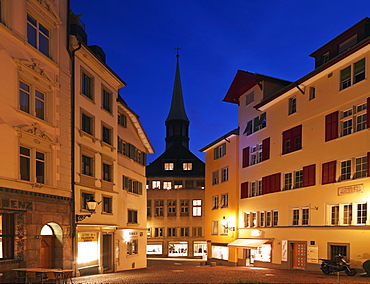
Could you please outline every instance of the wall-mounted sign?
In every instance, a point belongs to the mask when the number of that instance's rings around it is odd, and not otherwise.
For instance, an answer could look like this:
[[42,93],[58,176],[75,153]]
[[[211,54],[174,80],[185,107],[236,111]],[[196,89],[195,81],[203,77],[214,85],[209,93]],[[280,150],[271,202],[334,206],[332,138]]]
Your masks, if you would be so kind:
[[307,263],[318,263],[318,246],[308,246],[307,249]]
[[359,184],[355,185],[352,185],[341,187],[338,188],[338,196],[348,195],[351,194],[362,193],[363,191],[363,184]]
[[97,242],[98,240],[98,234],[96,233],[78,233],[78,242]]
[[0,200],[0,208],[4,209],[21,210],[32,210],[33,205],[32,202],[25,201],[14,199],[7,199],[3,198],[1,199]]
[[286,240],[282,240],[282,261],[286,261],[288,260],[287,255],[287,249],[288,241]]

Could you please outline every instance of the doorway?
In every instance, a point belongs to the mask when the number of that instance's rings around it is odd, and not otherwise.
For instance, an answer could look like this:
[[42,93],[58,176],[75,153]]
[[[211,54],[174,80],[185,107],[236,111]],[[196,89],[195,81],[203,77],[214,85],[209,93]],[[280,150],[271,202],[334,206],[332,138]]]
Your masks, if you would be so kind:
[[104,234],[103,237],[103,266],[104,272],[109,272],[113,271],[113,254],[112,256],[113,250],[113,235],[111,234]]
[[295,269],[305,270],[306,260],[306,243],[302,242],[294,242],[296,243],[291,243],[292,254],[292,268]]
[[53,229],[48,225],[44,225],[41,231],[41,235],[40,256],[40,267],[45,268],[53,268],[54,262],[53,264],[54,254],[54,249],[55,235]]

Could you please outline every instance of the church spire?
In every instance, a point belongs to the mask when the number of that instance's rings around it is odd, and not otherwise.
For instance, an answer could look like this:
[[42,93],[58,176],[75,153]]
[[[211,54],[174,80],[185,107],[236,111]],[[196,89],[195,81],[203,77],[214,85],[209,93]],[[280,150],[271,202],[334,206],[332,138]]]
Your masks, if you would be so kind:
[[175,48],[177,49],[176,62],[176,69],[174,85],[172,96],[172,100],[170,110],[167,118],[165,122],[166,126],[167,133],[166,138],[166,149],[170,148],[173,144],[177,143],[181,144],[187,148],[189,148],[189,139],[188,134],[189,120],[186,114],[183,97],[181,81],[180,74],[179,59],[180,55],[178,53],[179,48]]

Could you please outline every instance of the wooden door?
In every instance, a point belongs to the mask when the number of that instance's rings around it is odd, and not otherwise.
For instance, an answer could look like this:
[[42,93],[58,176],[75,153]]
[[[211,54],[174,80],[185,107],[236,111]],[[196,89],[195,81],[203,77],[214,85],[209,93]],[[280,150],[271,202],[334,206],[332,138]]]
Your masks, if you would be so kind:
[[306,244],[304,243],[292,243],[292,263],[293,269],[300,269],[304,270],[305,269],[306,259]]
[[104,234],[103,237],[103,264],[104,270],[105,272],[112,271],[113,271],[113,242],[112,244],[113,239],[111,234]]
[[54,235],[41,235],[41,239],[40,258],[40,267],[45,268],[53,268],[53,264],[54,244]]

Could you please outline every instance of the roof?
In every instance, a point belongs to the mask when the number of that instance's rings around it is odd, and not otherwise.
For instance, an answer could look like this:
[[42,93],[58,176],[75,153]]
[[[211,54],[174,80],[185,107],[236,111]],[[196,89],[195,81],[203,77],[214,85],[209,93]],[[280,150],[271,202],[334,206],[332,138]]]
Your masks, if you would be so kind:
[[289,81],[256,73],[252,73],[247,71],[238,70],[230,87],[226,95],[222,101],[233,103],[238,103],[239,98],[246,92],[258,84],[260,85],[262,81],[268,81],[286,85],[292,83]]
[[182,89],[180,74],[179,59],[179,55],[177,55],[176,69],[174,85],[171,104],[170,111],[166,120],[166,121],[173,120],[182,120],[190,122],[186,114],[184,105]]
[[210,148],[220,142],[227,139],[228,138],[235,135],[239,135],[239,128],[238,128],[229,132],[212,142],[206,146],[200,149],[200,150],[198,151],[203,152],[209,148]]

